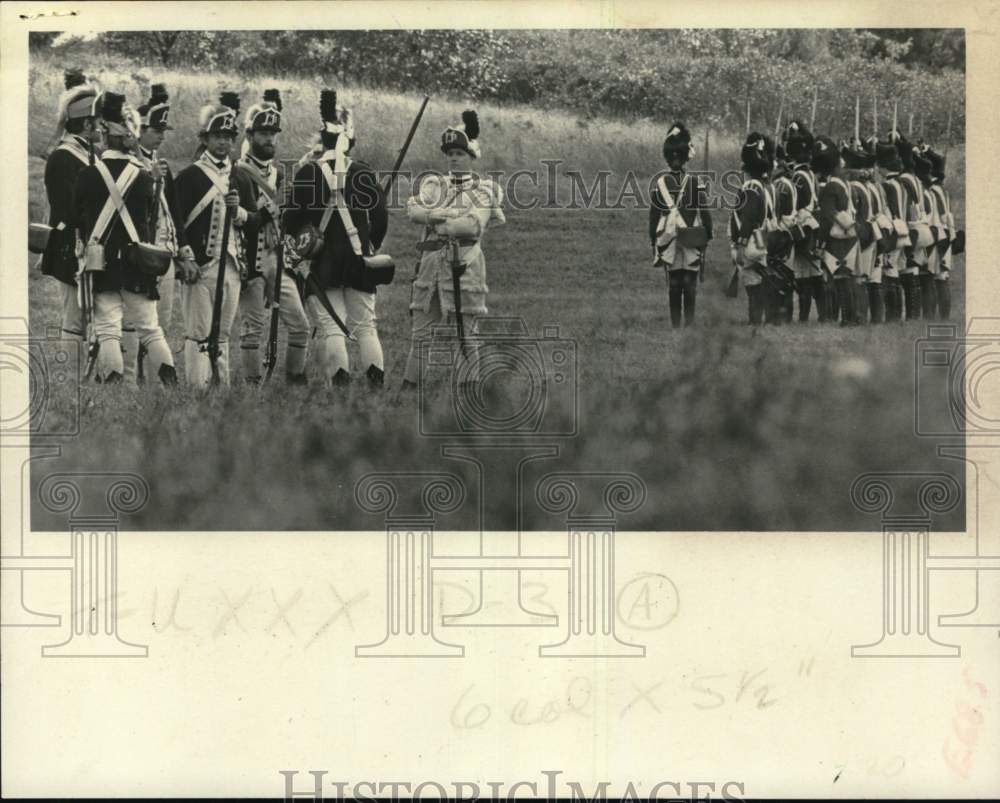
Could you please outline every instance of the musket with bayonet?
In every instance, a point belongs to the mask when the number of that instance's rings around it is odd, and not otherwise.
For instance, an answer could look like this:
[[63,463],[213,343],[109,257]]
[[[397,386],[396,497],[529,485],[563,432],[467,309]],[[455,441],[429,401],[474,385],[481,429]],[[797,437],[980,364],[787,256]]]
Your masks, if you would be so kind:
[[383,186],[383,193],[387,198],[405,158],[406,154],[421,120],[426,107],[429,101],[429,96],[425,95],[414,120],[409,130],[403,145],[398,153],[396,161],[392,169]]

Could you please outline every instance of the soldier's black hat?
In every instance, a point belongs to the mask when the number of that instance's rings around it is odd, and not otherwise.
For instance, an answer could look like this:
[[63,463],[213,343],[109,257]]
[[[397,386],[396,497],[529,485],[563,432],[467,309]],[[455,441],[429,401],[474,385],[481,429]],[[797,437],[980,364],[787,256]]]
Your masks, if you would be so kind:
[[59,99],[57,112],[58,116],[58,124],[61,129],[68,120],[96,116],[94,105],[98,94],[97,88],[88,83],[82,71],[78,69],[69,69],[64,74],[64,90]]
[[914,161],[913,157],[915,145],[909,141],[900,133],[897,131],[892,133],[891,137],[895,145],[904,170],[914,170]]
[[840,152],[835,142],[824,134],[815,139],[810,163],[813,170],[828,176],[840,163],[841,159]]
[[137,108],[141,116],[142,126],[162,130],[172,130],[172,126],[169,125],[168,118],[170,108],[168,93],[164,84],[152,84],[150,92],[150,99],[145,103]]
[[229,133],[235,137],[237,133],[237,117],[240,107],[240,98],[238,93],[229,91],[223,91],[220,96],[219,104],[209,104],[202,107],[199,114],[200,134],[204,135],[212,133]]
[[140,120],[138,112],[127,104],[124,94],[105,91],[97,99],[95,106],[102,126],[108,135],[122,138],[126,141],[126,145],[130,147],[139,136]]
[[664,140],[662,150],[664,158],[668,162],[678,159],[682,162],[687,162],[693,155],[693,149],[690,132],[683,123],[677,121],[669,130]]
[[913,148],[913,169],[916,174],[923,178],[930,178],[932,174],[933,163],[930,157],[931,150],[929,146],[921,142]]
[[942,181],[945,176],[945,157],[932,149],[927,149],[926,156],[931,164],[931,176]]
[[802,163],[810,161],[815,138],[806,126],[799,120],[792,120],[785,129],[785,148],[787,153],[795,162]]
[[249,108],[245,117],[244,126],[247,133],[268,131],[277,133],[281,131],[281,118],[282,102],[279,89],[266,89],[263,95],[263,100]]
[[480,133],[480,127],[478,115],[474,110],[464,110],[462,114],[462,123],[448,126],[442,134],[441,147],[442,152],[446,153],[450,150],[455,149],[463,150],[475,159],[481,155],[481,150],[477,140]]
[[744,170],[752,174],[763,174],[769,171],[773,162],[773,142],[769,142],[769,138],[758,132],[751,132],[747,137],[741,149],[741,160]]
[[867,169],[873,167],[876,161],[874,154],[854,144],[849,144],[845,142],[841,144],[841,156],[847,169],[856,170]]
[[336,91],[331,89],[323,89],[320,94],[320,113],[323,125],[320,131],[321,142],[325,149],[333,149],[341,137],[345,137],[348,143],[348,149],[354,145],[354,131],[353,116],[351,110],[338,105]]
[[881,168],[891,171],[899,171],[902,166],[896,146],[892,141],[873,138],[870,142],[869,150],[874,153],[876,165]]

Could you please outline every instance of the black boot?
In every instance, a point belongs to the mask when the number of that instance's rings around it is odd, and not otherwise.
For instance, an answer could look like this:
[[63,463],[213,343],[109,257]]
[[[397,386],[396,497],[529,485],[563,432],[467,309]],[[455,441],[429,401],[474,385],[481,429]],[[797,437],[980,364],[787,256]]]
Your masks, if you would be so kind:
[[868,299],[871,316],[871,323],[876,324],[880,324],[884,322],[885,318],[885,302],[883,286],[881,283],[873,283],[869,282],[867,286]]
[[332,378],[331,382],[334,387],[343,387],[349,385],[351,381],[351,376],[349,372],[344,369],[339,369]]
[[937,310],[937,295],[935,285],[938,283],[933,275],[929,273],[920,274],[920,288],[922,317],[927,320],[934,320]]
[[679,279],[668,275],[668,287],[669,309],[672,328],[680,328],[682,321],[682,290]]
[[855,321],[859,324],[867,324],[869,312],[868,305],[867,283],[856,282],[855,283]]
[[936,281],[937,289],[938,314],[940,320],[950,320],[951,304],[950,285],[948,280]]
[[683,306],[684,326],[688,326],[693,325],[695,318],[697,287],[696,278],[692,275],[687,284],[684,290],[683,297]]
[[384,385],[384,371],[373,364],[369,366],[366,372],[366,376],[372,388],[382,388]]
[[120,384],[125,380],[122,374],[115,371],[111,371],[103,380],[103,384]]
[[163,363],[158,370],[158,376],[161,382],[165,386],[174,387],[179,384],[177,374],[174,366]]
[[852,277],[848,276],[835,278],[836,296],[840,317],[840,322],[842,326],[849,326],[857,324],[856,312],[854,306],[854,297],[856,285]]
[[307,376],[304,372],[300,374],[286,374],[286,384],[296,386],[304,386],[308,384]]

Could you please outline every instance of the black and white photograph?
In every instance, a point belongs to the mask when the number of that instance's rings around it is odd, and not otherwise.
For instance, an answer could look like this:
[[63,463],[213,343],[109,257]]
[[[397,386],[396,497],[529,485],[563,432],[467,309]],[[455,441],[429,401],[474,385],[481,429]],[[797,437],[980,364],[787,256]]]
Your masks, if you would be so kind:
[[1000,360],[1000,278],[990,263],[999,204],[998,3],[669,2],[658,0],[395,0],[17,3],[0,5],[4,196],[0,212],[0,797],[122,798],[711,800],[1000,797],[1000,574]]
[[[955,431],[948,393],[954,367],[915,359],[921,348],[953,350],[965,330],[965,35],[962,29],[772,29],[120,31],[30,33],[28,161],[30,331],[80,353],[79,381],[49,393],[40,427],[80,433],[49,466],[90,471],[110,465],[143,473],[156,492],[135,523],[141,529],[367,529],[372,521],[353,501],[355,484],[368,470],[447,467],[470,479],[471,464],[440,459],[441,443],[559,445],[559,454],[524,465],[481,454],[492,468],[476,481],[510,491],[553,470],[628,470],[642,477],[650,498],[629,524],[639,530],[833,531],[868,527],[849,500],[852,479],[869,470],[925,470],[938,464],[934,435]],[[507,505],[487,516],[491,529],[514,530],[513,510]],[[544,513],[524,505],[524,527],[546,529]],[[458,510],[450,526],[476,529]],[[964,482],[961,462],[945,469]]]

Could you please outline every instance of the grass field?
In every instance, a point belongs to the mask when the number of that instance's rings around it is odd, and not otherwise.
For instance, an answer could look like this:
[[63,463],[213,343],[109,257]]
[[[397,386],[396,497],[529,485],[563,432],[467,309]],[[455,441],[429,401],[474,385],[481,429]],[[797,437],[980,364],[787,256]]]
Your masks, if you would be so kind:
[[[486,236],[491,315],[523,317],[532,336],[553,325],[577,346],[579,435],[559,441],[561,456],[534,464],[538,471],[631,471],[643,479],[649,492],[645,506],[619,523],[622,529],[703,530],[817,530],[878,528],[877,521],[852,509],[848,493],[853,478],[865,471],[953,471],[935,456],[935,443],[913,434],[914,346],[927,327],[916,323],[846,329],[816,324],[754,329],[745,325],[746,299],[729,300],[721,293],[730,269],[724,212],[718,212],[706,279],[699,292],[697,328],[670,330],[664,275],[650,266],[645,208],[509,211],[507,224]],[[379,519],[360,512],[353,499],[354,482],[371,471],[443,470],[471,479],[465,464],[440,457],[441,440],[418,434],[416,400],[396,393],[407,348],[409,279],[417,231],[396,208],[384,250],[402,262],[396,283],[379,291],[379,325],[385,352],[388,389],[374,397],[358,383],[344,395],[318,386],[288,389],[279,381],[259,389],[244,388],[237,373],[232,389],[208,394],[187,389],[83,387],[82,430],[45,469],[131,471],[144,475],[152,488],[151,502],[129,524],[137,529],[379,529]],[[538,167],[542,159],[562,158],[570,169],[633,171],[644,181],[662,167],[660,126],[585,122],[526,109],[483,110],[483,171]],[[420,98],[343,90],[359,119],[357,155],[384,170],[391,162]],[[33,220],[44,216],[43,159],[59,86],[57,72],[42,62],[32,69],[29,195]],[[196,108],[218,91],[218,79],[170,73],[163,76],[175,96],[174,131],[162,153],[178,170],[193,151]],[[285,128],[278,147],[287,158],[300,156],[316,126],[316,88],[294,93],[280,80],[286,100]],[[413,171],[440,166],[435,145],[442,125],[457,120],[462,105],[434,100],[415,139],[408,166]],[[54,282],[31,269],[29,279],[31,329],[38,335],[57,320]],[[961,330],[964,313],[964,259],[953,270],[953,321]],[[712,169],[736,168],[736,141],[711,144]],[[147,87],[129,77],[105,75],[102,82],[139,100]],[[960,221],[965,180],[959,150],[949,159]],[[491,498],[513,499],[513,478],[510,471],[487,482]],[[48,414],[57,418],[75,415],[67,395],[53,394]],[[461,511],[439,523],[442,528],[475,528],[475,516]],[[524,524],[535,529],[559,526],[527,505]],[[181,314],[178,307],[167,331],[174,350],[181,348]],[[34,527],[61,529],[64,523],[48,518],[34,505]],[[959,513],[940,526],[960,529],[965,525]],[[486,526],[500,528],[508,523],[499,512]]]

